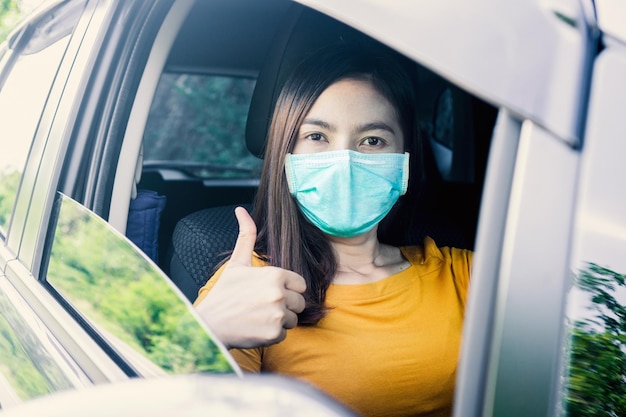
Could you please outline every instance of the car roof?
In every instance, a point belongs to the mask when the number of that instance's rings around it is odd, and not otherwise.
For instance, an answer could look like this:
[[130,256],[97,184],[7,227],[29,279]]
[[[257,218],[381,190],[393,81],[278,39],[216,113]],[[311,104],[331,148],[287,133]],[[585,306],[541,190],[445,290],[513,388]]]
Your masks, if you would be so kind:
[[[261,1],[239,0],[202,0],[195,2],[181,31],[176,40],[166,64],[166,70],[175,71],[199,70],[214,73],[223,72],[230,75],[241,75],[256,76],[265,59],[265,54],[272,41],[273,31],[267,28],[277,27],[292,2],[288,0],[265,0]],[[199,54],[197,50],[189,47],[189,45],[202,45],[202,49],[207,52]]]
[[[585,94],[586,66],[587,53],[590,47],[587,31],[590,14],[587,3],[561,0],[533,0],[514,2],[503,2],[499,0],[473,0],[403,1],[385,2],[377,0],[296,0],[301,3],[327,14],[356,28],[405,54],[471,93],[496,106],[503,106],[513,113],[531,120],[573,144],[577,143],[581,134],[580,109],[576,108]],[[558,95],[546,93],[560,90]]]

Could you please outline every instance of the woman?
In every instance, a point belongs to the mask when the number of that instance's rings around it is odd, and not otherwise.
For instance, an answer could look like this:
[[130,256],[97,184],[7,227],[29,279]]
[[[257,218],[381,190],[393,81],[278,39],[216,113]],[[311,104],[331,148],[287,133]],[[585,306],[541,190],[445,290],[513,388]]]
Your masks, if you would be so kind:
[[302,62],[284,86],[276,106],[268,138],[264,169],[255,205],[254,220],[240,207],[236,211],[241,233],[231,257],[200,292],[196,305],[213,330],[231,349],[232,354],[244,370],[252,372],[275,372],[307,380],[364,415],[450,415],[471,259],[470,251],[439,247],[428,237],[422,246],[399,247],[389,244],[402,238],[402,233],[410,229],[416,196],[421,180],[422,161],[416,126],[412,83],[401,65],[388,54],[343,45],[320,50]]

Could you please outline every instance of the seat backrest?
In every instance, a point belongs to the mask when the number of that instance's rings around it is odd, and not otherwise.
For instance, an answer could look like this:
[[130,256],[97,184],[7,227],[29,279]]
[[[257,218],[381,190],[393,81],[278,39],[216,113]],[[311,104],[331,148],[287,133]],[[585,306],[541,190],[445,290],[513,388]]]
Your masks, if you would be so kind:
[[[193,213],[185,217],[178,222],[173,233],[169,256],[169,275],[172,280],[189,300],[193,302],[197,296],[199,290],[208,280],[216,267],[228,254],[233,248],[238,235],[238,224],[233,210],[239,205],[231,205],[204,209]],[[240,205],[251,211],[251,205]]]

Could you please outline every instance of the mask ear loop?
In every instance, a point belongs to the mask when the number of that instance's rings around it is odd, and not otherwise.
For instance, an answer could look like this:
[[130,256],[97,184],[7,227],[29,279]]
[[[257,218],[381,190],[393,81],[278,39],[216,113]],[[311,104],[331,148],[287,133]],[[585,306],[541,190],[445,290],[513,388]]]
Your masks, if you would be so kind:
[[285,159],[285,171],[286,179],[289,191],[291,195],[295,195],[295,192],[297,188],[296,180],[292,164],[292,154],[287,152]]
[[410,156],[409,152],[405,152],[404,155],[403,169],[402,178],[402,186],[401,195],[405,195],[408,189],[408,183],[410,171]]

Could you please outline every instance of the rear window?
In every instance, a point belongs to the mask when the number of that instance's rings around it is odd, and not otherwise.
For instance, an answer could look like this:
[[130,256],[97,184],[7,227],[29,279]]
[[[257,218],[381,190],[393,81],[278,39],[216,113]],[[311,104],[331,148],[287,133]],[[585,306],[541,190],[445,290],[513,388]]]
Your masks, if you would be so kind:
[[144,167],[173,168],[201,178],[259,178],[262,162],[248,151],[245,142],[245,125],[255,82],[253,78],[199,74],[177,73],[164,73],[159,83],[150,112],[144,139]]

